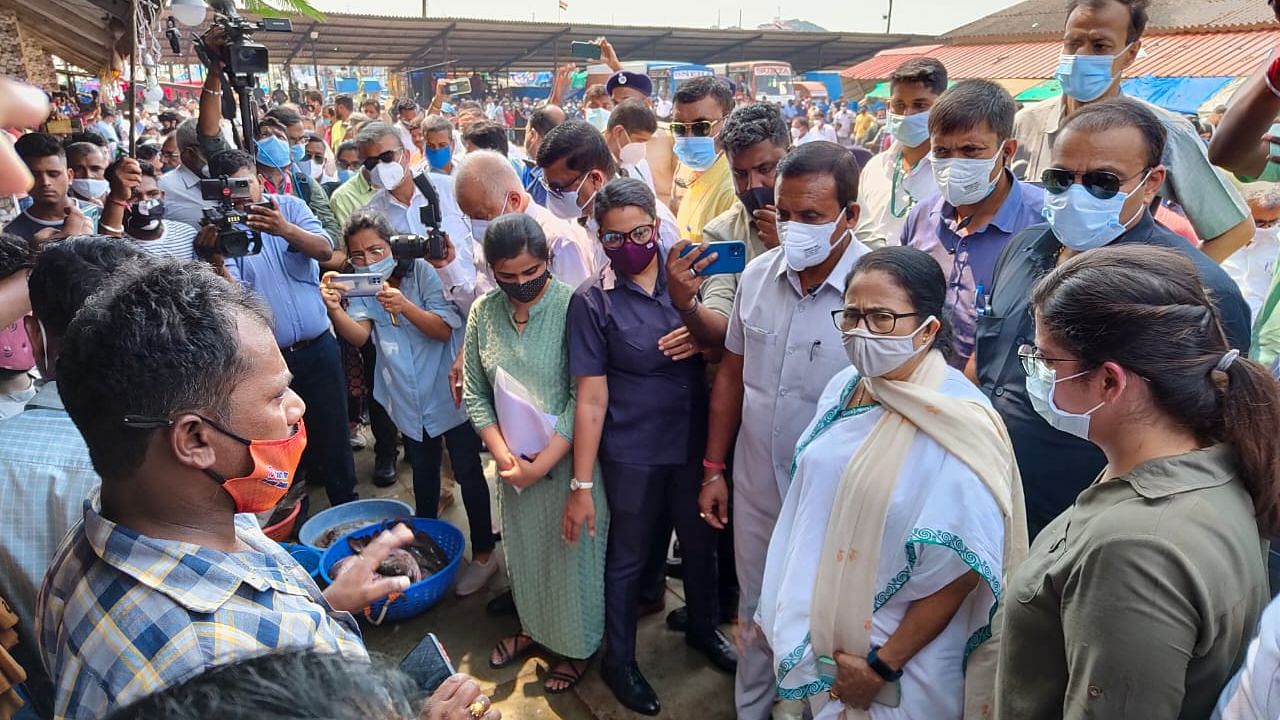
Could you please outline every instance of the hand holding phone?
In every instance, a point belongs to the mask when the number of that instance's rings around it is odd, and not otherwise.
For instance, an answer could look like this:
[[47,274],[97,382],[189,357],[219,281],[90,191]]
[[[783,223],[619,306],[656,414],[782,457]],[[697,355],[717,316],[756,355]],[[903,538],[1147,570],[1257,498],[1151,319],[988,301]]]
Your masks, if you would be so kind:
[[573,41],[570,48],[572,57],[587,60],[599,60],[602,56],[601,47],[595,43],[589,42]]
[[411,678],[422,692],[429,694],[433,693],[450,677],[456,672],[445,650],[436,635],[429,633],[419,643],[400,663],[399,669]]
[[698,249],[700,259],[712,253],[717,256],[709,265],[696,271],[698,275],[734,274],[743,272],[746,265],[746,247],[745,242],[738,240],[723,241],[697,244],[692,244],[682,249],[680,253],[681,257]]
[[344,298],[361,297],[371,297],[377,295],[382,290],[382,280],[380,276],[375,274],[340,274],[326,275],[325,284],[341,293]]

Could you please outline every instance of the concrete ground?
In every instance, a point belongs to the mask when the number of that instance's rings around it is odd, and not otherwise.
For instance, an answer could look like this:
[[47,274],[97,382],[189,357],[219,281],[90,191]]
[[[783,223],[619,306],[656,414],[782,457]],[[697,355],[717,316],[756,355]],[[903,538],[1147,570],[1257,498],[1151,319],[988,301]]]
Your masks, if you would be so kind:
[[[548,667],[547,660],[535,655],[499,671],[488,666],[490,651],[500,638],[519,631],[515,617],[491,618],[485,612],[485,604],[508,586],[504,570],[494,577],[486,590],[464,599],[451,594],[427,612],[398,625],[373,626],[362,619],[362,627],[369,650],[397,663],[427,632],[434,632],[448,651],[456,668],[477,678],[506,719],[563,718],[568,720],[644,718],[621,707],[599,676],[597,660],[573,692],[556,696],[548,695],[541,685]],[[682,636],[665,629],[665,612],[641,619],[638,640],[638,663],[662,701],[664,718],[697,718],[701,720],[727,720],[733,716],[733,677],[711,667],[700,654],[687,647]],[[360,497],[394,497],[413,505],[411,467],[402,460],[397,467],[397,484],[386,489],[372,486],[373,451],[371,446],[355,453]],[[468,525],[460,494],[455,487],[453,504],[441,517],[467,532]],[[677,580],[668,581],[667,610],[684,605],[681,586]],[[322,487],[309,487],[312,514],[328,506]],[[486,474],[492,490],[497,472],[486,454]],[[723,628],[732,638],[733,627]],[[451,477],[446,463],[445,476]],[[446,479],[446,488],[454,485]]]

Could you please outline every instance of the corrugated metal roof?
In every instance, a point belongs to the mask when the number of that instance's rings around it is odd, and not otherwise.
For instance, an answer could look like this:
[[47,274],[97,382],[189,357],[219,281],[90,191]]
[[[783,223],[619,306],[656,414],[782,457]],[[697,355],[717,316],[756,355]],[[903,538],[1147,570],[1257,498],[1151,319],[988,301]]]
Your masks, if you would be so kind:
[[[1209,28],[1229,28],[1258,27],[1273,23],[1276,18],[1263,0],[1151,0],[1148,9],[1148,32],[1163,32],[1194,31]],[[959,41],[995,36],[1009,38],[1043,35],[1059,35],[1065,24],[1067,13],[1064,0],[1028,0],[950,31],[944,36]]]
[[[1143,40],[1144,54],[1124,73],[1125,77],[1153,76],[1168,77],[1211,77],[1242,76],[1250,73],[1264,60],[1271,48],[1280,43],[1280,28],[1271,30],[1150,35]],[[904,60],[926,54],[939,60],[947,67],[949,78],[1031,79],[1053,77],[1061,50],[1061,41],[1053,41],[938,46],[934,45],[914,48],[895,48],[892,54],[885,52],[841,72],[842,77],[865,80],[886,79]]]

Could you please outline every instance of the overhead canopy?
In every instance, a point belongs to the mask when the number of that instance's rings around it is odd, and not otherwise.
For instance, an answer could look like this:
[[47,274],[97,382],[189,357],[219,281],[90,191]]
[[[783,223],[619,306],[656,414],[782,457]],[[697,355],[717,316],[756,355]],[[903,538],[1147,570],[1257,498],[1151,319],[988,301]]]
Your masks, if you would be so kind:
[[310,33],[315,31],[314,53],[317,64],[381,66],[404,70],[450,62],[454,69],[488,71],[548,69],[556,62],[570,62],[569,43],[607,35],[622,61],[671,58],[698,64],[755,60],[789,61],[796,73],[831,66],[844,67],[888,47],[926,40],[920,36],[830,32],[618,26],[480,19],[399,17],[328,13],[324,23],[295,18],[293,34],[258,32],[255,39],[268,47],[273,62],[308,64],[313,60]]
[[98,72],[109,64],[113,39],[110,33],[113,29],[123,35],[127,26],[122,20],[128,17],[130,5],[124,0],[0,0],[0,7],[14,11],[24,34],[34,37],[46,51],[92,72]]
[[1125,94],[1143,99],[1166,109],[1186,115],[1195,115],[1203,103],[1232,81],[1231,77],[1205,78],[1183,77],[1143,77],[1126,80],[1122,84],[1122,89]]
[[1061,83],[1056,79],[1052,79],[1043,81],[1024,90],[1015,96],[1015,100],[1023,102],[1037,102],[1060,96],[1062,93]]

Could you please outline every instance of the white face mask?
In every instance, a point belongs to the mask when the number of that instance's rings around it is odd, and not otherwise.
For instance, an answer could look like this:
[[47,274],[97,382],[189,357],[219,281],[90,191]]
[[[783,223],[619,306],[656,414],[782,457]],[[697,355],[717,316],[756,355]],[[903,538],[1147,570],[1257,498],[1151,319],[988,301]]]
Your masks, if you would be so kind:
[[321,179],[324,173],[325,167],[324,163],[320,161],[312,160],[309,163],[308,173],[310,177],[317,180]]
[[1003,150],[1003,144],[991,158],[984,159],[954,158],[943,158],[931,157],[932,169],[940,192],[949,204],[956,207],[976,204],[989,196],[996,186],[999,176],[991,177]]
[[547,207],[553,214],[562,219],[569,220],[576,220],[584,214],[583,209],[596,197],[594,192],[585,203],[579,204],[578,199],[582,186],[586,181],[585,177],[576,190],[566,190],[558,194],[549,190],[547,194]]
[[391,190],[399,186],[406,174],[405,168],[398,162],[381,162],[370,172],[370,183],[373,187],[387,190]]
[[1052,427],[1085,440],[1089,440],[1089,430],[1092,414],[1105,405],[1105,401],[1098,404],[1091,409],[1081,414],[1069,413],[1058,408],[1054,400],[1056,384],[1086,375],[1088,371],[1077,373],[1061,379],[1056,379],[1056,371],[1047,369],[1037,362],[1038,373],[1027,376],[1026,387],[1033,407],[1042,418]]
[[619,154],[619,158],[624,165],[630,166],[634,166],[638,164],[646,158],[646,144],[641,142],[630,142],[621,148]]
[[843,239],[845,233],[833,238],[835,230],[847,212],[843,209],[834,221],[819,225],[810,225],[792,221],[778,222],[778,232],[788,266],[796,272],[821,264],[828,258],[835,244]]
[[76,178],[71,181],[71,189],[79,196],[84,199],[95,200],[100,198],[108,193],[110,189],[109,182],[104,179]]
[[916,331],[907,336],[881,335],[874,334],[860,327],[842,335],[842,343],[851,363],[861,377],[877,378],[896,370],[927,348],[928,343],[917,348],[914,343],[915,338],[936,319],[931,314]]
[[791,135],[793,140],[797,140],[801,139],[804,135],[804,131],[799,128],[793,127],[791,130]]
[[[487,228],[492,221],[491,219],[476,219],[472,218],[470,222],[472,233],[472,237],[477,241],[482,242]],[[498,217],[507,213],[507,208],[510,201],[504,201],[503,209],[494,217]]]

